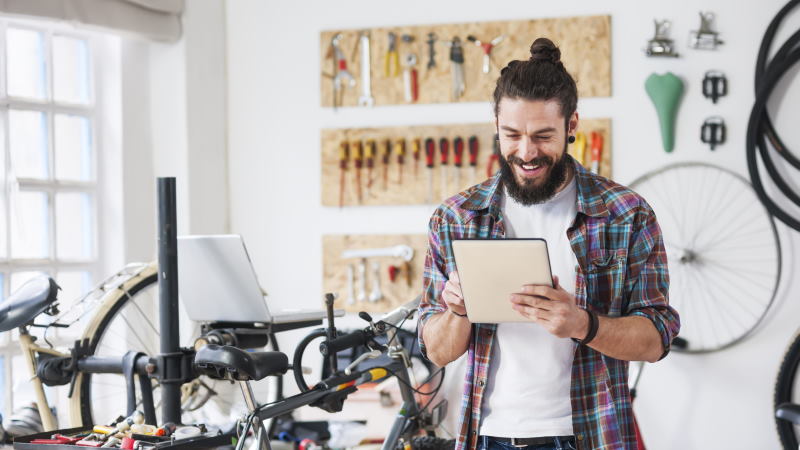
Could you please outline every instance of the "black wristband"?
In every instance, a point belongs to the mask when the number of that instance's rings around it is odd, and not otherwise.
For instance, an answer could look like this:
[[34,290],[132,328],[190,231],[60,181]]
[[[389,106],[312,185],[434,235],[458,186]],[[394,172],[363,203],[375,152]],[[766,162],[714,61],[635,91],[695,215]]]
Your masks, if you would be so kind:
[[599,326],[599,321],[595,313],[587,309],[585,310],[589,317],[589,329],[586,336],[581,340],[573,338],[572,339],[579,344],[584,346],[590,343],[595,337],[597,333]]
[[462,317],[467,317],[467,314],[460,314],[451,309],[450,308],[450,312],[451,312],[457,316]]

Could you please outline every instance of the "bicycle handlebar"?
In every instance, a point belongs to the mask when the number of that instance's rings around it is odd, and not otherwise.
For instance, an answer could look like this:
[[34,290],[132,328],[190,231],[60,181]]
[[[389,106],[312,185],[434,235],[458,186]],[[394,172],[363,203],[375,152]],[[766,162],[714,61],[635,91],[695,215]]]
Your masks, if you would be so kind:
[[367,344],[376,334],[370,328],[363,330],[357,330],[331,340],[320,343],[319,348],[321,354],[326,357],[335,353]]

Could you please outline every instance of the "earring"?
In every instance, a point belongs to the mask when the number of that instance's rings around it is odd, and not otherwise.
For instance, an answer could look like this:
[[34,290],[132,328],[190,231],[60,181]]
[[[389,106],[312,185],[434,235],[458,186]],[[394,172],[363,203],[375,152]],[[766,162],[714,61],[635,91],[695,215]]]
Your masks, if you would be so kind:
[[570,135],[568,138],[568,143],[570,144],[574,143],[576,139],[574,135]]

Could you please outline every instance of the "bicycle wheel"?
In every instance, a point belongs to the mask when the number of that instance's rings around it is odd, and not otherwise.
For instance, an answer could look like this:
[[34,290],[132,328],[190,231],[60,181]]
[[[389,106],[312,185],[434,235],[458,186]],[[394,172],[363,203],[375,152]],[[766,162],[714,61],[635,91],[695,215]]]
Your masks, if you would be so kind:
[[781,274],[781,252],[779,239],[773,218],[759,201],[750,184],[738,174],[706,163],[690,162],[673,164],[645,175],[631,183],[630,187],[643,196],[654,209],[662,230],[670,272],[670,302],[681,315],[681,337],[687,344],[685,349],[674,347],[675,351],[698,353],[716,351],[732,346],[748,336],[763,319],[776,294]]
[[[89,353],[95,356],[120,357],[130,350],[142,352],[148,355],[155,355],[159,353],[158,279],[155,263],[139,269],[129,278],[107,294],[98,311],[84,331],[83,338],[89,340]],[[202,376],[182,386],[181,405],[183,423],[205,423],[228,429],[247,411],[238,385],[227,381],[215,380]],[[121,374],[78,374],[71,402],[71,416],[75,425],[108,423],[124,413],[126,402],[126,389],[124,379]],[[181,310],[180,329],[183,347],[191,347],[200,332],[200,324],[187,319]],[[266,388],[271,400],[277,399],[278,391],[274,377],[262,383],[260,393]],[[160,425],[160,391],[157,380],[153,380],[156,414]]]
[[[800,334],[798,334],[787,350],[779,370],[774,393],[774,406],[776,407],[783,403],[789,402],[797,404],[800,403],[800,380],[798,376],[798,367],[800,367]],[[797,449],[800,436],[800,427],[797,426],[787,421],[776,418],[776,424],[779,436],[784,449]]]

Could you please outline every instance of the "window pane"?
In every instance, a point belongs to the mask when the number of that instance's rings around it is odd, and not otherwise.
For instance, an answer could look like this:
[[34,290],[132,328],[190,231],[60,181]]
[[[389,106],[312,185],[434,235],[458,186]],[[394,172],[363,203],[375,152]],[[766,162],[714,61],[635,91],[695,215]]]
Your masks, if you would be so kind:
[[7,32],[7,69],[8,95],[13,96],[40,99],[46,99],[46,62],[44,46],[44,35],[40,32],[29,30],[9,28]]
[[56,178],[62,180],[93,181],[92,158],[92,140],[91,125],[89,119],[85,117],[73,115],[56,114],[54,118],[54,142]]
[[6,403],[6,389],[5,368],[5,357],[0,355],[0,411],[5,411]]
[[17,178],[48,178],[49,174],[48,141],[48,132],[47,115],[42,112],[23,110],[9,110],[9,133],[11,156],[11,169]]
[[47,275],[46,273],[38,271],[26,271],[22,272],[15,272],[11,274],[10,283],[10,287],[9,292],[13,293],[28,281],[38,276]]
[[11,213],[11,254],[13,258],[48,258],[50,254],[50,248],[48,197],[46,193],[42,192],[21,191],[14,196]]
[[0,177],[0,260],[6,259],[8,250],[7,249],[7,217],[6,202],[4,190],[4,184],[1,175]]
[[89,85],[90,75],[89,53],[88,46],[85,40],[59,36],[53,36],[53,79],[54,101],[61,102],[86,104],[90,101]]
[[93,240],[94,236],[92,198],[91,194],[71,192],[67,193],[56,193],[56,220],[57,258],[63,260],[83,260],[90,259],[93,255]]
[[2,302],[5,298],[5,274],[1,273],[0,274],[0,302]]
[[[61,288],[58,295],[59,310],[62,312],[69,311],[72,307],[76,300],[88,292],[91,288],[91,276],[89,272],[80,272],[76,271],[70,272],[66,272],[62,271],[57,274],[56,281]],[[78,338],[83,331],[79,325],[67,328],[58,330],[59,337]]]

